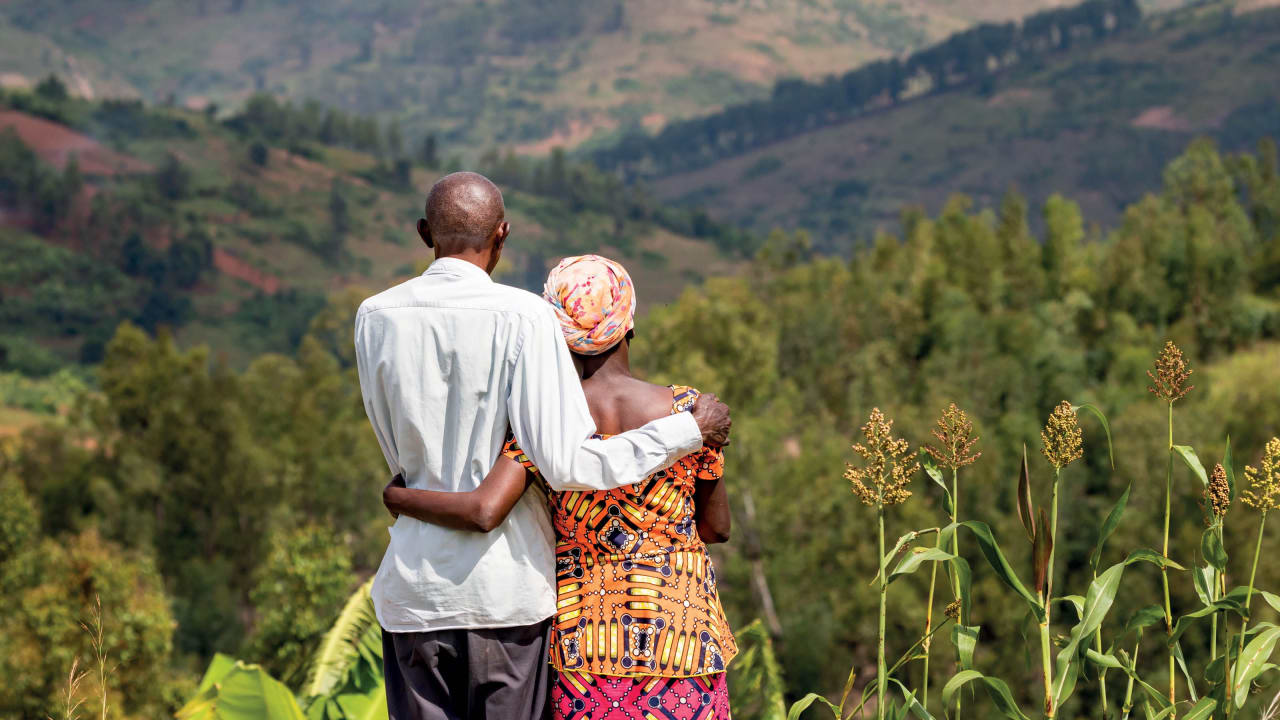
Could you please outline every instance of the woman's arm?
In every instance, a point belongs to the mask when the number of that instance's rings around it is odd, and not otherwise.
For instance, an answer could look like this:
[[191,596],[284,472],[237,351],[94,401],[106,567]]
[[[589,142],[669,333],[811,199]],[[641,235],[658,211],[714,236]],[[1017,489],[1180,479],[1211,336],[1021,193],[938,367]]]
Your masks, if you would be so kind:
[[403,514],[424,522],[460,530],[489,532],[503,522],[527,487],[528,479],[526,469],[519,463],[503,454],[477,489],[464,492],[448,492],[405,488],[403,479],[398,474],[383,490],[383,503],[393,515]]
[[695,519],[699,537],[707,544],[723,543],[729,541],[731,528],[731,515],[723,473],[723,452],[717,448],[713,450],[704,448],[694,490]]

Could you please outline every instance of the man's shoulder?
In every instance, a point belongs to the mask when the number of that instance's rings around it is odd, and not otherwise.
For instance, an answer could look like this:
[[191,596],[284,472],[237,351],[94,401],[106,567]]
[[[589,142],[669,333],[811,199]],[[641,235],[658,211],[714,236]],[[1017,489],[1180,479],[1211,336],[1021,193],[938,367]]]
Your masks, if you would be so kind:
[[399,308],[482,310],[511,314],[532,320],[546,318],[550,308],[540,296],[522,289],[499,283],[469,284],[465,287],[435,288],[426,276],[418,276],[366,298],[358,308],[357,317],[384,310]]

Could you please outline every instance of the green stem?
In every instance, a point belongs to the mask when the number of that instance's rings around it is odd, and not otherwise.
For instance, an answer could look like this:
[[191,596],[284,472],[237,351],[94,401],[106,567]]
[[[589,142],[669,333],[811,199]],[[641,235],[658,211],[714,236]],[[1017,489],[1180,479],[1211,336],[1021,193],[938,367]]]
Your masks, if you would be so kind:
[[[926,611],[926,622],[924,635],[925,639],[931,636],[932,620],[935,592],[937,563],[931,563],[931,573]],[[931,644],[927,639],[923,646],[924,655],[921,700],[923,706],[928,708],[929,678],[929,671],[931,652]],[[935,543],[935,547],[941,548],[941,535]]]
[[1045,717],[1051,719],[1055,717],[1056,711],[1053,697],[1052,682],[1053,673],[1052,669],[1050,632],[1047,617],[1045,621],[1039,624],[1041,647],[1041,655],[1044,695],[1044,707]]
[[[886,608],[887,588],[886,575],[882,567],[880,574],[879,621],[878,634],[877,671],[877,716],[879,720],[884,720],[886,713],[886,708],[884,702],[887,683],[887,676],[885,664]],[[878,537],[879,557],[883,558],[885,551],[884,528],[884,507],[879,505],[877,514],[878,518]]]
[[[1168,412],[1168,455],[1163,533],[1162,556],[1169,560],[1169,535],[1171,508],[1173,457],[1173,403],[1169,401]],[[1173,626],[1167,564],[1161,567],[1162,584],[1167,637],[1172,640]],[[1176,667],[1172,647],[1170,646],[1168,662],[1168,695],[1170,703],[1176,708]],[[1170,715],[1170,720],[1176,720],[1176,709]]]
[[[1107,668],[1100,668],[1099,675],[1099,684],[1103,718],[1107,717],[1109,712],[1106,680]],[[1095,634],[1095,649],[1099,654],[1103,654],[1102,628],[1100,626]],[[1097,576],[1096,568],[1093,573],[1093,578],[1096,582]]]
[[1251,599],[1255,585],[1256,573],[1260,552],[1267,513],[1265,508],[1262,513],[1255,549],[1246,598],[1244,619],[1242,617],[1238,649],[1238,654],[1242,656],[1245,643],[1245,634],[1251,610]]
[[1054,582],[1054,568],[1057,545],[1058,507],[1058,493],[1060,474],[1060,468],[1055,468],[1055,474],[1051,489],[1051,508],[1050,549],[1046,576],[1045,607],[1046,622],[1050,622]]
[[[1123,713],[1122,720],[1128,720],[1132,707],[1132,701],[1134,685],[1134,679],[1133,675],[1129,675],[1124,702],[1122,709]],[[1137,667],[1138,656],[1140,645],[1140,637],[1135,642],[1133,654],[1133,667]]]
[[[953,526],[958,520],[958,506],[960,497],[958,490],[958,468],[952,468],[952,503],[950,520]],[[960,581],[958,571],[952,566],[951,571],[954,598],[961,600],[961,615],[959,619],[960,624],[967,625],[969,618],[964,616],[964,603],[961,597]],[[958,531],[952,534],[952,554],[959,557]],[[962,695],[957,695],[956,704],[955,720],[960,720],[962,713]]]
[[[914,651],[935,634],[945,627],[949,619],[945,617],[942,622],[927,635],[921,637],[900,657],[896,661],[888,670],[887,675],[892,676],[896,671],[913,657]],[[868,698],[864,692],[863,696],[859,703],[850,710],[846,716],[844,710],[844,703],[843,700],[838,710],[840,718],[850,717],[861,710]]]

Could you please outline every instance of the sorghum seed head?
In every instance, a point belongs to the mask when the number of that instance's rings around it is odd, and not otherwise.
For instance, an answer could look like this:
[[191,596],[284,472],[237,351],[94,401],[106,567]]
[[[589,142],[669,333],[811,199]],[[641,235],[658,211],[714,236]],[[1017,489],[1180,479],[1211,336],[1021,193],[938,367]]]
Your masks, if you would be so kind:
[[905,502],[912,494],[905,488],[912,476],[920,467],[906,440],[891,437],[893,420],[888,420],[878,408],[874,408],[861,430],[866,443],[855,443],[851,448],[865,461],[861,468],[848,463],[844,477],[850,481],[854,493],[867,505],[888,506]]
[[1280,507],[1280,438],[1273,438],[1266,445],[1261,463],[1261,470],[1252,466],[1246,466],[1245,473],[1249,487],[1241,494],[1241,500],[1247,505],[1265,512]]
[[1059,470],[1082,456],[1082,432],[1078,424],[1077,417],[1069,402],[1063,401],[1053,410],[1041,435],[1043,445],[1042,452],[1051,464]]
[[1230,490],[1225,469],[1219,462],[1214,468],[1210,475],[1209,482],[1204,491],[1202,506],[1206,514],[1206,522],[1211,525],[1225,517],[1230,505]]
[[961,605],[961,599],[956,599],[946,606],[943,613],[948,617],[954,620],[958,620],[960,615]]
[[980,451],[969,455],[979,438],[972,436],[973,426],[966,413],[957,407],[955,403],[951,403],[938,420],[936,429],[931,432],[938,441],[940,446],[926,445],[924,449],[940,466],[954,470],[972,464],[982,455]]
[[1167,341],[1155,362],[1155,372],[1146,371],[1154,384],[1148,388],[1151,393],[1171,403],[1183,397],[1195,386],[1185,385],[1193,371],[1188,365],[1180,349],[1171,341]]

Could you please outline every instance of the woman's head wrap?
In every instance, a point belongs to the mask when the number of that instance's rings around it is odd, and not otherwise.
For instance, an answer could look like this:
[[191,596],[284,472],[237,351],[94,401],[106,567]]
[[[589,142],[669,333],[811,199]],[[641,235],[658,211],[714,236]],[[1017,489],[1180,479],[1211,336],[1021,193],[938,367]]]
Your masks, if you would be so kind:
[[633,283],[625,269],[616,262],[597,255],[583,255],[563,259],[549,274],[544,287],[544,297],[555,309],[566,341],[573,352],[586,355],[600,354],[620,343],[633,328],[636,301]]

